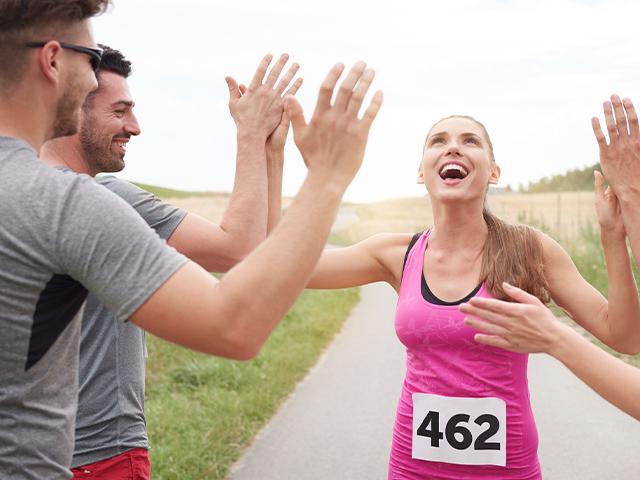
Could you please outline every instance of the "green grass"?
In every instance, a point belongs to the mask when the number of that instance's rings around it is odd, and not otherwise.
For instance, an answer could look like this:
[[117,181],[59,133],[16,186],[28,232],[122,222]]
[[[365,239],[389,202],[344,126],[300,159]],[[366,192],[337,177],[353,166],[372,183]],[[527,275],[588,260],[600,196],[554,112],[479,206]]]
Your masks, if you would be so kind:
[[137,182],[131,182],[139,187],[161,198],[178,198],[201,197],[214,196],[219,194],[212,192],[194,192],[178,190],[164,187],[158,186]]
[[200,354],[168,343],[153,337],[149,338],[149,357],[147,368],[146,413],[151,445],[151,455],[154,479],[224,479],[230,466],[250,443],[257,432],[272,416],[317,359],[326,346],[339,330],[351,310],[359,301],[359,289],[335,291],[306,291],[275,331],[257,359],[249,362],[235,362]]

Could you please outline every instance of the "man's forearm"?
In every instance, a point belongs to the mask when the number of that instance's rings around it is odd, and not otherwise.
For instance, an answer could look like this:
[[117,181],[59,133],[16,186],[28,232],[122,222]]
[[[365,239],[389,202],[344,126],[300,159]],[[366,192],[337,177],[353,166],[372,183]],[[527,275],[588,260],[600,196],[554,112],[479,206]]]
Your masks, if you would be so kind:
[[[345,187],[322,179],[310,174],[282,220],[270,236],[242,262],[229,272],[219,284],[220,294],[233,309],[233,328],[257,351],[303,289],[323,249],[342,197]],[[246,302],[248,292],[252,292],[251,302]],[[227,312],[220,312],[223,318]]]
[[268,149],[266,153],[267,159],[268,195],[268,200],[267,235],[271,233],[279,222],[282,214],[282,185],[284,158],[284,150],[280,149],[274,151]]
[[616,193],[621,207],[622,216],[627,236],[629,240],[636,265],[640,265],[640,191],[633,189],[626,189]]
[[237,135],[237,158],[234,185],[227,208],[219,225],[228,236],[228,243],[246,254],[262,241],[266,236],[267,196],[267,174],[265,144],[266,138],[258,134],[239,131]]
[[612,347],[621,352],[634,354],[640,351],[640,305],[638,301],[638,294],[630,263],[625,237],[608,233],[602,231],[601,240],[604,251],[609,285],[608,294],[607,321],[613,342]]

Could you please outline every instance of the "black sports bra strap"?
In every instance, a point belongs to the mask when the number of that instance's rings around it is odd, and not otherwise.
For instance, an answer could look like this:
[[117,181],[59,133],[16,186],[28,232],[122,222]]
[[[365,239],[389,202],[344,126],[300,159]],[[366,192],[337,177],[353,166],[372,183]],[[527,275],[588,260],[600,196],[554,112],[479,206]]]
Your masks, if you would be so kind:
[[409,243],[404,257],[402,272],[401,277],[402,278],[404,271],[404,270],[409,253],[415,244],[424,232],[418,232],[414,234]]

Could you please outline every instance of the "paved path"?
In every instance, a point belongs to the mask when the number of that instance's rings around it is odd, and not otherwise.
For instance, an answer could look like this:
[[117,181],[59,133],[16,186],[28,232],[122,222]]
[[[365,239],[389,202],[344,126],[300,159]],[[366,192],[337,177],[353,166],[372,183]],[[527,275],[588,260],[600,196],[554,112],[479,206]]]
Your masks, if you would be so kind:
[[336,231],[348,228],[350,226],[355,223],[359,220],[358,216],[352,208],[346,207],[341,207],[337,213],[335,221],[332,227],[332,231]]
[[[404,352],[392,329],[396,294],[388,285],[376,284],[362,288],[362,299],[338,336],[316,366],[234,467],[229,480],[363,480],[386,479],[387,463],[394,415],[404,370]],[[543,355],[533,355],[530,360],[530,383],[532,399],[540,436],[540,456],[545,480],[633,480],[640,479],[640,423],[611,407],[578,381],[558,362]]]

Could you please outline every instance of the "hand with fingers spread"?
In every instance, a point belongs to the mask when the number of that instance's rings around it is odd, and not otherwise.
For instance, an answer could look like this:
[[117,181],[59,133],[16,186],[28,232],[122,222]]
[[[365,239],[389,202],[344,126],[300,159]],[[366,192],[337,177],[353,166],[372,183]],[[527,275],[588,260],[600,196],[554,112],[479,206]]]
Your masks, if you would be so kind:
[[230,112],[236,123],[239,133],[249,133],[259,135],[266,140],[282,122],[284,95],[293,95],[301,85],[300,78],[285,92],[299,68],[298,64],[294,63],[280,79],[280,76],[289,58],[287,54],[283,54],[266,75],[272,60],[272,55],[266,55],[259,65],[251,82],[248,87],[240,86],[233,77],[226,77],[230,95],[229,106]]
[[605,190],[604,184],[605,180],[602,174],[598,171],[594,171],[595,199],[596,212],[602,234],[609,234],[617,238],[625,238],[625,230],[620,205],[617,197],[609,185]]
[[604,102],[603,108],[609,139],[608,144],[597,117],[592,117],[592,126],[600,149],[600,161],[604,176],[610,184],[614,192],[618,195],[629,190],[640,191],[640,139],[640,132],[637,114],[630,99],[626,98],[622,101],[618,95],[611,95],[611,101]]
[[640,370],[611,355],[595,345],[567,325],[560,323],[554,316],[538,299],[518,288],[505,284],[504,289],[508,295],[519,303],[513,303],[492,299],[475,297],[469,304],[462,305],[460,309],[469,315],[465,320],[465,324],[484,332],[475,335],[475,340],[479,343],[502,348],[513,352],[530,353],[547,353],[563,363],[568,368],[581,380],[606,400],[640,421]]
[[332,68],[321,86],[315,111],[307,124],[301,106],[293,97],[286,97],[285,110],[291,120],[295,142],[309,170],[310,175],[318,175],[324,178],[337,181],[340,186],[345,188],[351,181],[360,167],[363,159],[369,131],[382,103],[382,91],[377,91],[361,119],[357,116],[365,96],[375,76],[373,69],[367,69],[365,62],[357,62],[341,83],[333,105],[331,101],[335,87],[344,69],[343,64],[337,64]]
[[559,322],[548,308],[536,297],[524,291],[505,282],[503,285],[505,293],[518,303],[504,301],[492,298],[474,297],[467,303],[461,305],[460,310],[468,316],[464,319],[465,324],[484,333],[475,334],[475,339],[478,343],[493,346],[520,353],[535,353],[542,352],[551,353],[557,346],[561,331],[567,327]]
[[[602,171],[609,184],[608,194],[598,195],[598,181],[596,177],[596,204],[599,219],[607,219],[606,223],[620,233],[619,216],[624,224],[624,233],[627,237],[636,262],[640,261],[640,211],[638,207],[640,200],[640,129],[637,114],[630,99],[621,100],[619,96],[613,95],[610,102],[604,102],[604,112],[609,138],[608,144],[597,117],[592,118],[592,125],[599,146]],[[607,246],[603,237],[603,245],[607,253]],[[626,252],[626,243],[623,249],[617,249]],[[598,196],[605,200],[598,202]],[[609,292],[615,291],[610,285]],[[613,237],[616,243],[620,243]]]

